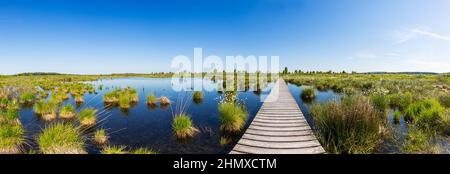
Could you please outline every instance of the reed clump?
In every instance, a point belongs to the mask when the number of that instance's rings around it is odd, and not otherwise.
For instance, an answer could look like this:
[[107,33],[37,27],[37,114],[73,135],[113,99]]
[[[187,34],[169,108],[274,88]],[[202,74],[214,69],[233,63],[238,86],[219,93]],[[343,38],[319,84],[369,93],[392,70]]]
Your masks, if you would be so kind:
[[342,153],[346,154],[359,153],[372,153],[381,140],[380,123],[380,119],[376,110],[368,101],[366,98],[359,96],[346,96],[341,99],[341,102],[334,101],[324,104],[317,104],[313,105],[311,112],[314,122],[314,126],[319,140],[326,150],[327,152],[334,153]]
[[86,152],[84,148],[84,140],[81,135],[79,128],[74,126],[71,124],[60,123],[56,123],[49,126],[44,129],[41,134],[39,134],[37,138],[37,142],[39,146],[40,152],[44,154],[85,154]]
[[222,131],[230,133],[235,133],[240,131],[243,127],[244,126],[247,119],[248,115],[244,108],[233,102],[224,102],[220,104],[219,105],[219,109],[221,126],[220,127]]
[[75,117],[76,115],[75,108],[70,104],[63,106],[61,109],[59,114],[60,118],[67,119],[71,119]]
[[198,131],[193,125],[191,118],[187,115],[182,113],[177,115],[176,115],[173,120],[172,127],[175,137],[181,139],[189,138],[194,136]]
[[82,109],[78,114],[77,112],[77,117],[81,125],[86,126],[92,126],[96,124],[97,118],[96,119],[97,110],[92,108],[84,108],[86,109]]

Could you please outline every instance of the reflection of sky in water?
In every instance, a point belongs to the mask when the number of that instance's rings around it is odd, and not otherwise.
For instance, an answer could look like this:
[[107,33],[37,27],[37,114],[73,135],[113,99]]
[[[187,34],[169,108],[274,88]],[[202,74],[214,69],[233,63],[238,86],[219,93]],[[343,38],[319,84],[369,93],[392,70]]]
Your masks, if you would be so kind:
[[[218,109],[218,102],[223,98],[223,94],[216,91],[203,91],[203,100],[199,103],[192,102],[192,92],[175,92],[172,88],[172,79],[168,78],[120,78],[118,79],[103,79],[92,82],[87,82],[93,84],[97,90],[98,94],[90,94],[86,93],[84,97],[86,103],[78,107],[77,110],[87,107],[94,107],[98,109],[103,113],[98,116],[99,124],[98,122],[97,127],[105,128],[110,135],[110,139],[111,145],[124,145],[131,148],[136,148],[141,147],[152,148],[162,153],[228,153],[237,141],[241,135],[231,136],[231,142],[226,145],[220,145],[219,141],[222,135],[219,129],[220,123]],[[179,107],[185,107],[188,114],[192,117],[193,123],[201,132],[192,139],[187,142],[179,142],[173,138],[171,126],[172,122],[173,114]],[[103,104],[102,97],[105,93],[109,92],[115,88],[123,88],[128,86],[137,89],[140,101],[126,112],[116,107],[105,109]],[[26,133],[32,147],[37,150],[34,142],[35,136],[45,127],[45,123],[37,117],[31,108],[21,110],[21,120],[26,129]],[[252,91],[243,91],[238,93],[238,98],[245,102],[246,108],[250,115],[246,127],[250,122],[256,114],[262,104],[259,96]],[[146,96],[151,93],[155,93],[157,97],[166,96],[170,98],[174,103],[167,108],[164,108],[158,105],[155,107],[149,107],[146,103]],[[87,139],[87,149],[92,153],[96,153],[100,150]],[[267,95],[271,91],[269,86],[262,91],[261,95]],[[203,83],[209,86],[218,85],[209,81]],[[66,102],[75,105],[75,101],[71,98]],[[89,130],[86,134],[91,135],[93,130]],[[196,79],[197,83],[202,79]],[[102,84],[102,90],[98,89]]]

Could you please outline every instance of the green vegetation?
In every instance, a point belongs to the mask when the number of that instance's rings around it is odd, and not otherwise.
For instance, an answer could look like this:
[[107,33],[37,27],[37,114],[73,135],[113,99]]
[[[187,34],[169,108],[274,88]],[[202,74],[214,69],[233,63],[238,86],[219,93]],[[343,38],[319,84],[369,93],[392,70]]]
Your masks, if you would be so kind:
[[305,87],[307,88],[303,88],[301,95],[301,98],[305,100],[311,100],[315,98],[315,92],[314,88],[310,87]]
[[88,108],[81,110],[77,115],[77,117],[81,125],[86,126],[92,126],[96,124],[96,118],[97,110],[92,108]]
[[401,111],[397,110],[394,112],[394,115],[393,120],[395,124],[401,123],[400,122],[400,120],[402,115]]
[[189,138],[194,136],[198,131],[193,125],[190,117],[184,114],[179,114],[175,116],[173,120],[172,127],[175,137],[181,139]]
[[151,93],[151,94],[147,96],[147,104],[150,105],[155,105],[158,99],[157,98],[154,93]]
[[133,154],[157,154],[157,152],[151,149],[143,148],[139,148],[134,150],[130,153]]
[[224,102],[219,105],[219,109],[221,125],[221,130],[225,132],[232,133],[238,132],[242,129],[245,124],[248,114],[244,109],[237,104],[232,102]]
[[56,119],[56,113],[58,108],[58,104],[57,101],[53,100],[48,101],[40,100],[36,102],[36,103],[34,106],[34,110],[37,115],[41,116],[43,120],[48,121],[50,121]]
[[385,96],[378,94],[372,94],[371,98],[371,102],[372,104],[375,108],[377,110],[384,115],[386,114],[386,110],[388,109],[388,102]]
[[46,154],[85,154],[86,152],[84,148],[84,141],[78,128],[73,126],[72,124],[57,123],[46,127],[40,135],[38,135],[37,140],[41,153]]
[[0,154],[16,154],[22,152],[21,148],[23,144],[25,141],[24,136],[24,132],[25,134],[23,127],[19,124],[3,123],[1,124],[0,125]]
[[366,98],[358,96],[353,96],[351,97],[343,97],[341,102],[332,101],[326,104],[317,104],[313,105],[311,112],[314,122],[316,132],[319,140],[326,150],[327,152],[334,153],[343,153],[347,154],[358,153],[370,153],[374,151],[381,139],[379,114],[373,106],[371,106]]
[[411,122],[415,123],[415,124],[423,129],[436,130],[442,130],[446,124],[446,122],[450,121],[450,119],[448,113],[447,115],[445,110],[436,99],[429,99],[427,100],[419,101],[419,102],[409,105],[405,112],[405,120]]
[[30,92],[26,92],[20,95],[20,103],[25,104],[30,104],[34,103],[35,98],[35,94]]
[[196,103],[200,103],[203,99],[203,93],[200,91],[195,91],[193,94],[193,101]]
[[103,99],[104,103],[109,104],[116,105],[114,104],[119,104],[119,107],[123,109],[129,109],[133,103],[137,103],[139,100],[137,90],[129,87],[122,89],[115,89],[112,91],[108,93],[104,94]]
[[405,141],[403,147],[402,152],[405,153],[414,154],[414,153],[433,154],[440,153],[441,150],[440,147],[430,142],[430,137],[432,136],[430,132],[420,130],[416,128],[412,128],[408,130],[408,133]]
[[103,154],[128,154],[128,151],[126,151],[126,147],[124,146],[107,146],[109,147],[105,147],[101,152]]
[[407,92],[403,94],[400,93],[394,94],[389,95],[389,104],[393,107],[395,107],[401,110],[403,110],[407,108],[413,101],[413,97],[411,93]]
[[108,137],[105,130],[104,129],[100,129],[94,132],[94,137],[93,141],[98,145],[103,145],[107,144],[108,140]]
[[60,118],[67,119],[71,119],[75,117],[76,115],[75,108],[70,104],[68,104],[61,108],[59,115],[60,115]]

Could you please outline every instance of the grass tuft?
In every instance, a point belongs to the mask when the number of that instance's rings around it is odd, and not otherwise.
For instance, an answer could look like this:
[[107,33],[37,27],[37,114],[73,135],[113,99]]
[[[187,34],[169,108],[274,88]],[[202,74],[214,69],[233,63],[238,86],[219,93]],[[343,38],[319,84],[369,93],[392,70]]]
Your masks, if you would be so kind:
[[236,104],[234,103],[228,102],[224,102],[219,105],[219,109],[221,125],[220,127],[222,131],[226,132],[231,133],[239,132],[243,127],[245,124],[248,114],[245,110]]
[[86,126],[92,126],[96,124],[96,116],[97,110],[92,108],[88,108],[81,110],[77,115],[77,117],[81,125]]
[[175,137],[182,139],[193,137],[198,131],[193,125],[190,117],[184,114],[178,114],[180,115],[176,115],[173,120],[172,127]]
[[84,141],[81,136],[79,129],[71,124],[57,123],[44,129],[42,133],[38,135],[37,140],[40,150],[44,154],[85,154],[86,152],[84,148]]
[[360,96],[347,96],[342,98],[341,102],[334,101],[324,104],[315,104],[311,109],[311,113],[313,117],[316,132],[321,143],[327,152],[334,153],[342,153],[346,154],[361,153],[372,153],[381,140],[380,123],[378,113],[373,106],[371,106],[367,99]]

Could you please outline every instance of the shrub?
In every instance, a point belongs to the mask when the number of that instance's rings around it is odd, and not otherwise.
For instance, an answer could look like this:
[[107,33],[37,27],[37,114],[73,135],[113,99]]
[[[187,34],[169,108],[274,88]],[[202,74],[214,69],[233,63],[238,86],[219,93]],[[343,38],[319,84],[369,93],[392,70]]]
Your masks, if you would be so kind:
[[248,113],[242,108],[237,105],[238,104],[228,102],[224,102],[219,105],[219,109],[221,125],[220,127],[222,131],[229,132],[231,133],[240,131],[243,127],[248,116]]
[[84,141],[81,136],[79,129],[73,126],[72,124],[56,123],[44,129],[42,133],[37,137],[37,142],[39,146],[41,152],[45,154],[82,154],[86,153],[84,146]]
[[315,104],[311,109],[311,113],[313,117],[316,132],[321,143],[328,152],[333,153],[371,153],[379,143],[381,135],[380,130],[380,122],[377,111],[369,103],[366,99],[360,96],[342,97],[341,102],[334,101],[324,104]]
[[194,134],[198,132],[198,130],[193,126],[192,121],[190,117],[184,114],[180,114],[175,116],[173,121],[172,126],[175,136],[176,137],[181,139],[188,138],[194,136]]

